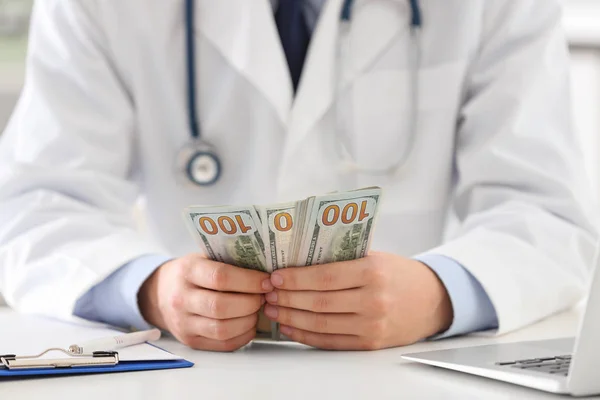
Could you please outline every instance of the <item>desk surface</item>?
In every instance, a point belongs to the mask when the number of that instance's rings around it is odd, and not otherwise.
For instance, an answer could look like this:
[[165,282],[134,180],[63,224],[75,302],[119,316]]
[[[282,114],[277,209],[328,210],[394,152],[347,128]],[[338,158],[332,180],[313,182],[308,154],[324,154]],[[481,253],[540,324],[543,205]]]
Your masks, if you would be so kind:
[[4,399],[61,399],[110,400],[120,398],[132,400],[185,399],[275,399],[279,400],[324,398],[341,399],[367,398],[372,399],[390,398],[497,399],[522,398],[533,399],[556,399],[557,396],[486,379],[406,362],[400,358],[403,353],[484,344],[574,336],[582,311],[574,310],[548,319],[520,331],[497,338],[474,336],[417,344],[409,347],[373,352],[328,352],[311,349],[303,346],[255,343],[235,353],[217,353],[193,351],[169,339],[161,339],[160,346],[196,363],[195,367],[190,369],[36,379],[0,382],[0,397]]

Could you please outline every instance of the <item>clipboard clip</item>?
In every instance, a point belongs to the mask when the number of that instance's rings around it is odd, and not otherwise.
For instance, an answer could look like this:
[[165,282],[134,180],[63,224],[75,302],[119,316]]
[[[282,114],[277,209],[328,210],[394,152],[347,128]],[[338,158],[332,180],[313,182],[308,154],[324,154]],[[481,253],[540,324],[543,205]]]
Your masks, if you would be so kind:
[[[116,366],[119,362],[119,357],[117,352],[113,351],[100,351],[89,354],[76,355],[66,350],[59,348],[50,348],[37,355],[29,356],[4,355],[0,356],[0,365],[10,370],[41,369],[66,368],[89,367]],[[59,352],[68,356],[68,358],[41,358],[51,352]]]

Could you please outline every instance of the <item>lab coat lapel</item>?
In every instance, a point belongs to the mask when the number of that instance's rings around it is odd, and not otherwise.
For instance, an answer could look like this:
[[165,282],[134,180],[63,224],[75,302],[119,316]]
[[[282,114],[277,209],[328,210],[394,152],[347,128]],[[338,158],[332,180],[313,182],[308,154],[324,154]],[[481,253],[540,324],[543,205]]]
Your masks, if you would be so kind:
[[326,113],[335,98],[336,60],[340,22],[343,0],[329,0],[325,4],[318,24],[314,31],[299,87],[292,111],[291,121],[289,129],[290,133],[288,144],[288,151],[292,150],[310,131],[318,120]]
[[205,0],[197,4],[196,30],[200,33],[217,48],[228,62],[233,66],[254,86],[259,90],[272,105],[283,124],[287,124],[292,101],[293,93],[292,85],[285,57],[274,20],[272,6],[269,0],[252,1],[244,0]]
[[[344,0],[329,0],[324,7],[320,20],[314,34],[296,99],[292,111],[288,154],[300,143],[316,124],[335,103],[337,86],[335,80],[340,79],[339,86],[342,90],[360,75],[372,68],[373,66],[390,47],[393,41],[399,39],[402,29],[408,32],[410,13],[407,1],[393,0],[389,2],[357,1],[354,7],[353,16],[348,34],[350,47],[349,59],[345,60],[343,68],[337,66],[340,42],[340,17]],[[343,72],[343,79],[337,75]]]

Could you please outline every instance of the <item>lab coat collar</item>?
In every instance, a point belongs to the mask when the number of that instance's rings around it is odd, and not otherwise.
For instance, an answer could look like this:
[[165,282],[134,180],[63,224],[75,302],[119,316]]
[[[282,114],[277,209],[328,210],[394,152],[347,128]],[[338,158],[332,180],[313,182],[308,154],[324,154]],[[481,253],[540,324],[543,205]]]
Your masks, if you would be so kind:
[[[352,51],[350,60],[346,60],[349,64],[342,69],[338,64],[341,26],[341,14],[344,0],[329,0],[324,6],[319,22],[314,33],[291,116],[289,150],[300,143],[322,117],[334,106],[338,90],[347,88],[356,78],[370,69],[390,47],[394,41],[400,39],[403,29],[408,34],[410,11],[407,1],[393,0],[389,5],[364,0],[355,2],[353,16],[348,33]],[[398,7],[398,13],[390,13],[390,7]],[[338,76],[344,71],[343,77]]]
[[[220,51],[232,66],[264,95],[275,111],[284,126],[288,127],[289,135],[288,147],[295,147],[332,106],[336,97],[336,81],[339,70],[337,60],[340,32],[340,17],[344,0],[330,0],[325,3],[318,23],[313,34],[302,77],[295,100],[290,74],[273,15],[272,3],[268,1],[222,0],[215,2],[206,0],[199,3],[196,22],[197,30]],[[356,2],[351,25],[350,38],[353,50],[351,70],[346,81],[342,81],[340,85],[346,85],[372,66],[386,50],[402,29],[408,29],[409,6],[398,0],[386,5],[364,0]],[[405,8],[407,18],[404,24],[397,14],[387,17],[391,7]]]
[[229,63],[238,70],[240,74],[262,93],[275,110],[282,123],[287,125],[293,98],[293,89],[289,71],[273,15],[272,3],[265,1],[229,0],[206,0],[199,3],[196,23],[197,29],[206,39],[212,43]]
[[314,32],[296,97],[293,107],[290,126],[290,141],[289,145],[293,147],[297,143],[303,138],[327,111],[335,99],[337,58],[337,51],[339,40],[340,17],[343,0],[330,0],[324,6],[320,20]]

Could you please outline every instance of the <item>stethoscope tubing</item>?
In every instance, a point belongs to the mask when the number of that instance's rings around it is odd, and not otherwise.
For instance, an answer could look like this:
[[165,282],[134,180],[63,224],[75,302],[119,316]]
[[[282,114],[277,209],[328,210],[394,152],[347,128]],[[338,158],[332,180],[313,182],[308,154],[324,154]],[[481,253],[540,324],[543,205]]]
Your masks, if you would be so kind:
[[[423,22],[419,0],[407,0],[410,6],[411,16],[410,24],[412,37],[411,44],[411,99],[412,106],[409,131],[409,143],[399,161],[387,169],[381,170],[362,168],[355,163],[351,162],[357,170],[367,174],[394,174],[406,161],[409,156],[414,145],[417,127],[417,119],[419,97],[418,72],[420,64],[420,32]],[[187,100],[189,124],[189,129],[192,140],[208,148],[213,148],[202,136],[202,128],[198,116],[198,104],[196,72],[195,23],[196,12],[195,7],[195,0],[185,0],[185,29],[187,60],[186,64],[188,87]],[[202,153],[213,158],[218,169],[214,179],[205,184],[197,181],[192,177],[190,166],[194,159],[199,153],[194,154],[187,164],[186,169],[188,177],[191,181],[201,186],[215,183],[221,175],[221,162],[216,152],[212,151]],[[355,0],[345,0],[342,9],[340,18],[342,22],[351,23]],[[347,157],[353,159],[347,149],[345,142],[348,138],[346,137],[339,140],[340,146]]]
[[197,106],[198,106],[197,101],[196,65],[196,54],[194,34],[195,30],[195,17],[196,13],[195,6],[195,0],[186,0],[185,7],[186,7],[185,14],[187,63],[188,102],[189,124],[190,133],[193,139],[201,139],[201,128],[198,117]]
[[[423,24],[422,13],[419,0],[408,0],[410,6],[411,14],[411,19],[410,24],[412,28],[421,28]],[[341,20],[347,22],[351,21],[354,7],[355,0],[344,0],[344,3],[342,7]]]
[[[410,24],[409,75],[409,91],[411,108],[409,112],[408,131],[408,140],[398,161],[386,168],[370,168],[362,166],[356,161],[347,142],[351,136],[347,124],[349,118],[340,118],[344,111],[338,108],[337,112],[336,133],[336,141],[338,145],[338,153],[342,160],[341,172],[347,171],[358,172],[366,175],[375,176],[385,175],[390,176],[395,176],[407,162],[415,145],[418,127],[418,112],[420,97],[419,71],[421,63],[421,42],[422,14],[418,0],[409,0],[411,16]],[[351,20],[354,7],[354,0],[345,0],[341,15],[342,22],[346,24],[346,36],[348,33],[348,25]],[[347,95],[347,91],[351,89],[351,83],[341,88],[338,83],[336,91],[338,105],[341,99],[353,97]],[[342,43],[338,48],[340,52],[338,56],[338,65],[342,64],[344,47],[350,47]],[[341,79],[342,71],[339,65],[338,70],[338,79]],[[378,59],[372,61],[370,65],[377,63]]]

